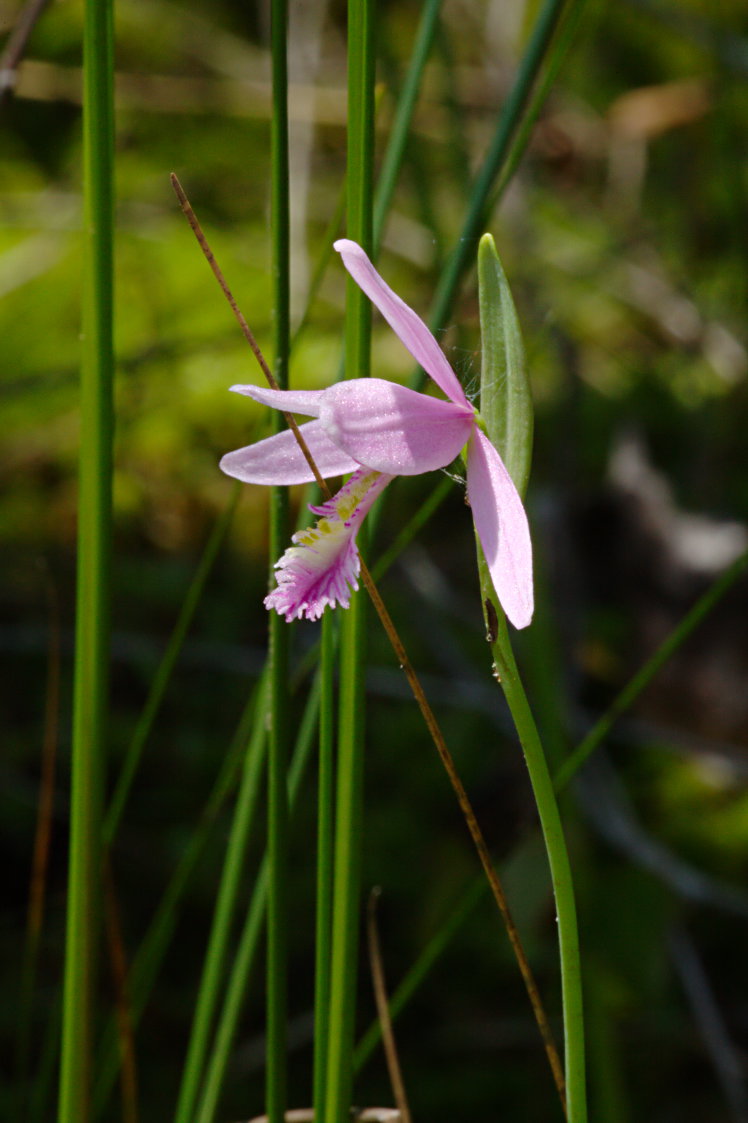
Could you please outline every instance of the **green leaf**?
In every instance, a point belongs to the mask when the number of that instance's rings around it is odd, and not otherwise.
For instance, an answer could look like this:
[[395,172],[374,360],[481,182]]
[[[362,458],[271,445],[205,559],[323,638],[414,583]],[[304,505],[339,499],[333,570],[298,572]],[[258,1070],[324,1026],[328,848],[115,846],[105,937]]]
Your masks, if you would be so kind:
[[479,299],[482,345],[482,366],[480,410],[490,439],[500,453],[520,495],[524,496],[530,472],[533,434],[533,407],[529,383],[526,374],[524,348],[518,319],[511,292],[491,235],[486,233],[481,239],[478,254]]

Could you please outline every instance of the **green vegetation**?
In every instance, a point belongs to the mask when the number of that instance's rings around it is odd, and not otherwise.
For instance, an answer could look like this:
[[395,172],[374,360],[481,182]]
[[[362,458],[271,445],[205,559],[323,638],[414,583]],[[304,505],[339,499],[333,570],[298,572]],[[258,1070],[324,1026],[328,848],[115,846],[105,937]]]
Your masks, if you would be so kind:
[[[517,307],[536,415],[528,501],[537,560],[537,618],[515,650],[553,773],[569,779],[562,763],[723,570],[748,547],[748,337],[745,324],[748,230],[748,30],[739,0],[628,0],[620,4],[482,3],[445,4],[432,28],[433,4],[378,4],[375,160],[395,189],[374,233],[385,278],[425,318],[437,314],[439,339],[471,398],[477,400],[481,364],[476,239],[448,310],[438,307],[484,161],[544,11],[550,36],[537,42],[540,75],[559,69],[524,151],[502,153],[516,171],[498,199],[494,182],[479,227],[492,233]],[[271,432],[268,411],[226,390],[261,376],[179,209],[168,175],[178,173],[244,315],[269,358],[281,346],[274,318],[270,30],[264,5],[124,0],[115,6],[115,418],[110,692],[105,775],[109,808],[126,761],[137,764],[129,794],[119,792],[97,945],[93,1119],[148,1123],[174,1118],[181,1090],[204,1121],[248,1119],[264,1110],[265,987],[257,940],[264,895],[252,896],[265,849],[267,802],[256,790],[264,752],[255,722],[267,644],[268,493],[234,485],[216,467],[222,454]],[[90,423],[79,400],[85,241],[81,75],[84,5],[68,0],[44,9],[31,34],[12,94],[0,104],[0,305],[3,487],[0,493],[4,744],[0,839],[7,884],[3,902],[0,1116],[39,1123],[57,1112],[70,805],[78,456]],[[743,1066],[748,843],[745,567],[735,566],[735,582],[612,724],[581,780],[559,793],[577,892],[589,1043],[590,1120],[743,1121],[748,1115]],[[413,1119],[561,1119],[557,1097],[519,974],[457,808],[385,636],[371,613],[367,650],[361,889],[381,885],[380,934],[389,989],[418,979],[394,1025]],[[559,1045],[562,996],[550,882],[523,758],[491,668],[463,489],[456,480],[382,576],[380,588],[428,694],[495,858]],[[343,5],[290,5],[291,386],[318,389],[338,378],[344,351],[346,277],[330,247],[340,206],[358,190],[346,180],[346,17]],[[306,761],[318,708],[317,625],[290,626],[288,723],[294,790],[287,838],[278,842],[287,907],[289,1052],[285,1099],[291,1108],[312,1104],[317,782]],[[367,549],[372,570],[447,477],[401,478],[389,487]],[[231,949],[208,980],[198,1044],[211,1081],[182,1084],[208,940]],[[378,315],[372,323],[372,374],[408,382],[413,363]],[[368,1036],[353,1102],[392,1104],[386,1065]],[[366,956],[359,953],[356,1034],[361,1039],[376,1014]],[[413,90],[418,92],[399,171],[383,154]],[[229,837],[232,904],[212,929]],[[52,832],[45,869],[33,863],[39,823]],[[290,489],[291,520],[303,517],[309,494]],[[422,74],[408,70],[417,41],[426,59]],[[9,33],[18,11],[5,4],[0,27]]]

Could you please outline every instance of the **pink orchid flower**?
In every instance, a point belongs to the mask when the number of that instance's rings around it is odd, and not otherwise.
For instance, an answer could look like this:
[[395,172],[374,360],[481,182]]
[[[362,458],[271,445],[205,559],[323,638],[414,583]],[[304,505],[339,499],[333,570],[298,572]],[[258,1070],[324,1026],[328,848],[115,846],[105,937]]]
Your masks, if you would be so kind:
[[[397,475],[414,475],[446,467],[467,447],[467,493],[477,531],[499,601],[509,619],[518,629],[529,625],[533,610],[532,555],[528,523],[521,499],[496,449],[482,430],[480,420],[439,345],[423,321],[383,281],[362,249],[354,242],[342,238],[334,244],[351,276],[383,315],[407,349],[448,398],[448,402],[378,378],[349,379],[319,391],[278,391],[240,384],[230,389],[276,409],[315,418],[299,427],[322,477],[327,478],[353,473],[338,493],[321,506],[309,508],[320,517],[316,525],[293,535],[293,544],[276,564],[278,586],[265,599],[266,608],[276,610],[289,621],[302,617],[317,620],[328,605],[348,607],[351,588],[357,589],[360,566],[355,537],[364,518],[383,488]],[[243,482],[268,485],[287,485],[310,482],[314,476],[290,429],[223,456],[221,470]]]

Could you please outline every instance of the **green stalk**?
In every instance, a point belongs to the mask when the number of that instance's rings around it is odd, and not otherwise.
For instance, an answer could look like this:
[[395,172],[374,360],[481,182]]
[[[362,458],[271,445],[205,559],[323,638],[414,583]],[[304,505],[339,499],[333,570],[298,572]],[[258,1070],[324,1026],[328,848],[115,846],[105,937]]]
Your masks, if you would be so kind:
[[[233,1041],[241,1012],[249,976],[258,950],[268,896],[269,862],[267,853],[262,862],[249,904],[246,918],[231,965],[231,970],[210,1054],[201,1083],[201,1097],[192,1117],[195,1123],[213,1123]],[[293,811],[302,795],[302,783],[310,756],[317,726],[320,684],[316,682],[309,696],[298,734],[289,775],[289,799]]]
[[[584,1026],[581,970],[575,900],[570,862],[552,780],[543,748],[518,671],[508,636],[506,621],[499,610],[498,638],[491,646],[495,671],[504,692],[524,753],[538,811],[548,857],[556,905],[561,969],[565,1052],[565,1070],[568,1123],[587,1123]],[[495,595],[483,554],[479,548],[479,568],[482,596],[496,605]]]
[[492,187],[507,157],[513,135],[519,123],[564,7],[565,0],[545,0],[524,54],[513,86],[503,106],[495,132],[473,187],[462,229],[454,250],[447,261],[434,298],[430,320],[432,330],[439,331],[445,326],[461,277],[474,258],[477,240],[486,222],[487,204]]
[[[286,1108],[287,988],[287,942],[288,820],[287,757],[289,696],[289,630],[280,616],[272,612],[269,623],[270,694],[268,772],[268,829],[267,852],[268,871],[266,992],[266,1111],[270,1123],[282,1123]],[[271,131],[271,222],[274,304],[275,379],[280,389],[287,389],[290,342],[290,250],[287,73],[287,0],[271,0],[271,45],[273,108]],[[271,488],[270,543],[271,565],[283,554],[289,534],[288,488]],[[280,432],[285,425],[281,414],[275,414],[275,431]],[[275,584],[271,567],[270,583]]]
[[[744,553],[726,570],[701,597],[654,654],[620,693],[605,713],[554,776],[554,788],[560,792],[573,777],[578,769],[605,738],[616,720],[629,708],[666,662],[683,643],[748,566],[748,553]],[[439,956],[485,894],[487,886],[484,876],[480,875],[466,892],[464,899],[423,950],[413,966],[393,993],[390,1002],[390,1011],[393,1018],[401,1012]],[[368,1061],[381,1037],[381,1029],[376,1021],[368,1029],[356,1047],[355,1066],[357,1071]]]
[[314,1071],[313,1100],[316,1120],[322,1120],[324,1104],[329,1024],[331,931],[334,839],[334,691],[336,644],[335,616],[327,612],[322,618],[320,657],[320,704],[318,782],[318,819],[315,969],[314,1031]]
[[[180,906],[186,889],[202,855],[219,813],[236,784],[236,779],[251,730],[255,707],[254,694],[245,708],[218,776],[194,830],[175,870],[160,900],[158,908],[132,962],[128,980],[133,1026],[138,1024],[178,924]],[[51,1005],[48,1013],[40,1066],[36,1075],[28,1119],[36,1123],[49,1115],[48,1103],[49,1092],[59,1053],[59,1031],[61,1016],[61,1001]],[[93,1092],[93,1117],[99,1119],[107,1107],[108,1099],[117,1076],[120,1062],[117,1025],[111,1014],[104,1028],[96,1055],[96,1076]],[[263,678],[257,688],[262,691]]]
[[664,665],[738,578],[748,567],[748,552],[745,552],[722,573],[699,599],[653,654],[627,684],[585,737],[559,768],[554,780],[556,790],[560,791],[568,783],[578,770],[603,741],[618,718],[627,710]]
[[[353,1083],[353,1057],[358,939],[361,826],[363,807],[363,752],[364,696],[363,650],[365,631],[365,601],[359,592],[351,598],[351,607],[342,620],[340,651],[340,695],[331,965],[330,970],[330,1009],[326,1084],[323,1123],[340,1123],[349,1116]],[[372,242],[374,127],[374,80],[375,58],[374,30],[375,0],[348,0],[348,117],[347,200],[348,236],[370,251]],[[349,276],[346,303],[345,365],[348,376],[365,376],[369,374],[371,317],[369,301]]]
[[85,6],[84,45],[83,174],[85,245],[85,263],[80,418],[79,518],[77,573],[76,641],[73,708],[71,816],[59,1112],[59,1123],[86,1123],[90,1117],[91,1052],[97,932],[99,920],[101,837],[106,713],[108,689],[113,411],[112,394],[114,364],[113,343],[113,34],[111,0],[88,0]]
[[[557,791],[565,787],[584,761],[600,744],[617,718],[630,706],[638,695],[713,607],[748,567],[748,552],[736,560],[710,587],[625,688],[575,751],[554,777],[554,784]],[[459,905],[423,950],[414,964],[391,996],[390,1011],[393,1018],[401,1012],[438,958],[470,915],[487,890],[486,881],[482,873],[468,889]],[[354,1057],[356,1072],[368,1062],[382,1036],[378,1022],[373,1022],[357,1045]],[[597,1053],[599,1043],[592,1042]],[[584,745],[584,753],[578,752]]]
[[248,841],[258,805],[266,739],[265,718],[267,712],[266,691],[261,691],[251,738],[247,749],[242,779],[231,828],[208,945],[205,955],[203,969],[175,1116],[175,1123],[188,1123],[192,1118],[204,1067],[210,1032],[219,999],[219,994],[228,961],[228,949],[232,923],[241,887]]
[[[523,748],[544,837],[557,909],[562,987],[565,1053],[566,1106],[568,1123],[584,1123],[587,1119],[583,1003],[575,901],[570,863],[548,763],[516,665],[503,612],[494,589],[482,549],[478,541],[478,566],[482,599],[494,664],[494,673],[502,687]],[[509,286],[491,236],[484,234],[479,247],[478,268],[482,350],[481,387],[481,412],[488,436],[499,451],[520,495],[524,495],[530,474],[533,428],[533,403],[526,371],[521,331]]]
[[360,892],[360,869],[363,803],[363,746],[364,704],[363,643],[365,631],[364,600],[359,594],[352,602],[341,629],[340,656],[340,696],[334,862],[334,877],[331,943],[330,988],[324,1110],[323,1123],[335,1123],[348,1117],[352,1092],[354,1034]]
[[412,119],[426,62],[429,56],[438,24],[441,0],[425,0],[405,80],[398,102],[378,178],[373,213],[373,227],[372,258],[376,259],[383,235],[388,212],[408,141]]
[[569,0],[567,8],[544,73],[523,116],[521,127],[514,137],[510,152],[504,161],[501,175],[492,193],[488,209],[489,214],[495,208],[516,171],[526,149],[533,129],[570,47],[578,31],[588,0]]

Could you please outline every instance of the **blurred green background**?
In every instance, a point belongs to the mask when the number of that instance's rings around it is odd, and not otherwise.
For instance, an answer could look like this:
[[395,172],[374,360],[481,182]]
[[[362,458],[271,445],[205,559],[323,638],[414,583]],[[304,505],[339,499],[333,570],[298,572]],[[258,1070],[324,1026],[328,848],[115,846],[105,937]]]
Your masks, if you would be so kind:
[[[520,312],[538,413],[530,496],[543,612],[518,647],[550,746],[561,757],[715,576],[748,546],[746,263],[748,212],[748,12],[740,0],[626,0],[618,5],[589,0],[579,33],[512,184],[490,222]],[[221,453],[261,437],[269,422],[263,409],[226,393],[232,383],[260,380],[250,354],[175,202],[167,175],[177,171],[260,345],[270,344],[268,189],[270,90],[264,5],[123,0],[117,6],[117,445],[110,778],[114,778],[203,547],[233,485],[216,468]],[[59,0],[42,12],[0,117],[0,329],[2,345],[2,704],[4,716],[0,829],[5,886],[1,932],[5,1104],[22,1078],[32,1087],[28,1118],[46,1118],[55,1092],[45,1040],[54,1021],[63,945],[75,533],[81,234],[80,3]],[[747,1120],[748,896],[748,587],[738,584],[615,730],[601,758],[564,803],[580,885],[582,946],[588,973],[592,1116],[598,1122]],[[111,860],[127,956],[133,955],[195,825],[263,660],[266,493],[247,486],[150,740]],[[513,905],[550,1009],[558,1012],[555,927],[523,764],[489,673],[474,571],[472,529],[459,486],[383,580],[381,589],[435,705],[486,832],[507,867]],[[387,280],[424,317],[535,13],[534,4],[446,0],[378,264]],[[553,1088],[499,919],[482,899],[403,1016],[397,1031],[405,1080],[416,1119],[557,1118]],[[460,900],[478,870],[463,823],[385,640],[372,627],[364,885],[380,885],[385,969],[393,986]],[[343,189],[345,158],[345,10],[316,0],[291,6],[293,301],[298,322]],[[231,808],[224,808],[191,884],[174,943],[136,1036],[141,1120],[164,1119],[172,1111]],[[292,1103],[310,1102],[314,800],[311,780],[297,820],[293,869]],[[17,1002],[44,737],[59,746],[50,871],[27,1063],[16,1062]],[[291,363],[293,385],[320,388],[339,374],[345,277],[334,260],[309,311]],[[378,146],[383,149],[420,14],[418,3],[380,4]],[[247,1001],[220,1119],[244,1119],[262,1110],[261,971]],[[475,276],[469,277],[441,341],[468,391],[477,392],[480,352]],[[375,560],[438,482],[437,475],[394,484],[371,551]],[[387,327],[374,324],[374,372],[406,381],[411,361]],[[358,1103],[391,1102],[380,1055],[360,1075]],[[318,633],[308,624],[295,627],[299,713],[309,687],[302,660]],[[365,960],[361,963],[361,1029],[374,1012]],[[54,703],[54,638],[59,628],[61,686]],[[19,6],[0,4],[0,28],[9,33]],[[105,955],[100,983],[104,1004],[114,991]],[[101,1117],[121,1118],[114,1097]]]

